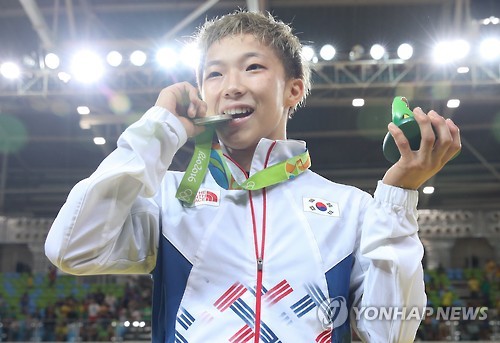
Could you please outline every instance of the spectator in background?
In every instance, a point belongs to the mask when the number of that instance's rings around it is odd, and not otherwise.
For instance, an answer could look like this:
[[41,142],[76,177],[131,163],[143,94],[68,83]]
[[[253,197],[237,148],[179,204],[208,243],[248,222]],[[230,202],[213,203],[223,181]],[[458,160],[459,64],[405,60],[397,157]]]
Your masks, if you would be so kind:
[[57,277],[57,268],[51,265],[48,269],[48,273],[47,278],[48,276],[49,287],[53,287],[56,281]]
[[487,277],[490,282],[496,282],[497,278],[496,276],[497,272],[497,265],[494,259],[489,259],[486,263],[484,267],[486,279]]
[[479,298],[480,290],[480,282],[477,278],[476,276],[472,275],[469,278],[467,283],[468,285],[470,297],[473,299],[477,299]]
[[54,342],[56,339],[56,332],[55,334],[56,328],[57,317],[54,306],[49,306],[47,307],[46,307],[42,318],[43,330],[43,341],[50,342]]

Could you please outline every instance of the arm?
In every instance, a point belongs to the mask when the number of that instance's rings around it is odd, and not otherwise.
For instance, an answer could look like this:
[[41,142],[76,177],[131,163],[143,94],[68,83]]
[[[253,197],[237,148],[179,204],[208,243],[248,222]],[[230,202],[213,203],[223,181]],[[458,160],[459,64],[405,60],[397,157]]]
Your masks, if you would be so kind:
[[[353,297],[353,306],[358,308],[352,313],[359,335],[367,342],[413,342],[415,334],[420,323],[420,319],[416,318],[406,321],[401,313],[404,307],[408,311],[417,306],[420,315],[426,303],[421,261],[423,254],[423,247],[417,235],[417,213],[416,206],[418,198],[418,192],[404,190],[400,188],[389,186],[379,182],[374,199],[370,199],[364,214],[360,242],[360,248],[357,252],[353,270],[352,283],[354,288]],[[368,307],[376,307],[378,311],[382,306],[393,313],[397,310],[400,314],[395,316],[394,320],[372,320],[373,312],[361,312]]]
[[117,149],[110,154],[90,177],[78,183],[72,190],[50,229],[45,246],[47,256],[57,267],[66,272],[76,274],[128,273],[147,273],[154,267],[156,247],[159,233],[159,207],[149,198],[154,194],[176,151],[186,140],[185,132],[173,116],[162,108],[154,107],[122,134],[118,140]]
[[[46,254],[50,261],[65,272],[82,275],[112,273],[149,273],[154,267],[159,234],[159,207],[151,198],[156,192],[176,152],[187,140],[187,133],[194,134],[196,130],[187,118],[182,118],[176,105],[184,99],[183,91],[187,93],[191,102],[200,104],[196,107],[203,109],[194,87],[186,83],[171,86],[163,90],[155,107],[151,109],[138,121],[125,130],[117,142],[117,148],[107,157],[90,177],[78,183],[72,190],[50,229],[45,245]],[[202,112],[191,110],[190,116],[195,116]],[[167,98],[167,103],[159,100]]]
[[[399,313],[394,320],[369,320],[358,312],[357,328],[361,336],[369,342],[412,342],[420,322],[420,318],[404,319],[411,309],[418,310],[417,315],[421,315],[426,304],[426,299],[421,262],[423,255],[423,247],[418,237],[417,211],[416,209],[418,194],[415,190],[433,176],[459,151],[461,147],[459,129],[450,119],[445,120],[433,110],[426,115],[419,107],[413,111],[420,128],[422,138],[419,151],[412,151],[408,141],[401,130],[393,123],[388,124],[402,157],[386,172],[364,214],[359,249],[353,271],[352,284],[354,289],[353,306],[360,308],[372,306],[392,308],[393,314],[396,308]],[[401,312],[405,307],[407,312]]]

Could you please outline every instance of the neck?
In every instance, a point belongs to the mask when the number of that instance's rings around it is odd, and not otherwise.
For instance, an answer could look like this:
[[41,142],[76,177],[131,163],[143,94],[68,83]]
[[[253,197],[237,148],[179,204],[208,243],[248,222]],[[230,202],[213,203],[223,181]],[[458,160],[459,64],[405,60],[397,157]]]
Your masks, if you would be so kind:
[[229,156],[242,168],[246,171],[249,171],[251,167],[252,160],[256,147],[242,150],[232,149],[227,147],[226,149]]

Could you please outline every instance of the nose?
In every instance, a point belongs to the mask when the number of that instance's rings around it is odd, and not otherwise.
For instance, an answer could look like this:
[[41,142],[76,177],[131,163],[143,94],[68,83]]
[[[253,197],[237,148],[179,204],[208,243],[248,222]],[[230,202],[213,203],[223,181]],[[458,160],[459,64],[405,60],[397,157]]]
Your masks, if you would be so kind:
[[245,91],[244,85],[243,85],[241,77],[237,71],[231,71],[226,74],[224,82],[224,86],[223,90],[225,98],[237,98],[243,95]]

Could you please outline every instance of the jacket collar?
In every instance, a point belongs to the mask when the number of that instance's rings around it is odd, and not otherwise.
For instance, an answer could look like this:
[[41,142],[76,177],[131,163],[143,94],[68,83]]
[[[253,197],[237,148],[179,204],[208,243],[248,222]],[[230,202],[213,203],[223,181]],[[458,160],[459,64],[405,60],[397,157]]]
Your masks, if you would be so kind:
[[[252,159],[251,168],[248,175],[250,176],[264,169],[266,165],[266,159],[267,161],[267,167],[274,165],[294,156],[301,154],[306,150],[306,144],[304,141],[294,140],[271,140],[266,138],[262,138],[257,146]],[[230,169],[233,176],[238,183],[241,183],[246,180],[246,172],[242,168],[229,158],[226,158],[227,165]],[[221,147],[224,154],[227,156],[227,150],[221,142]]]

